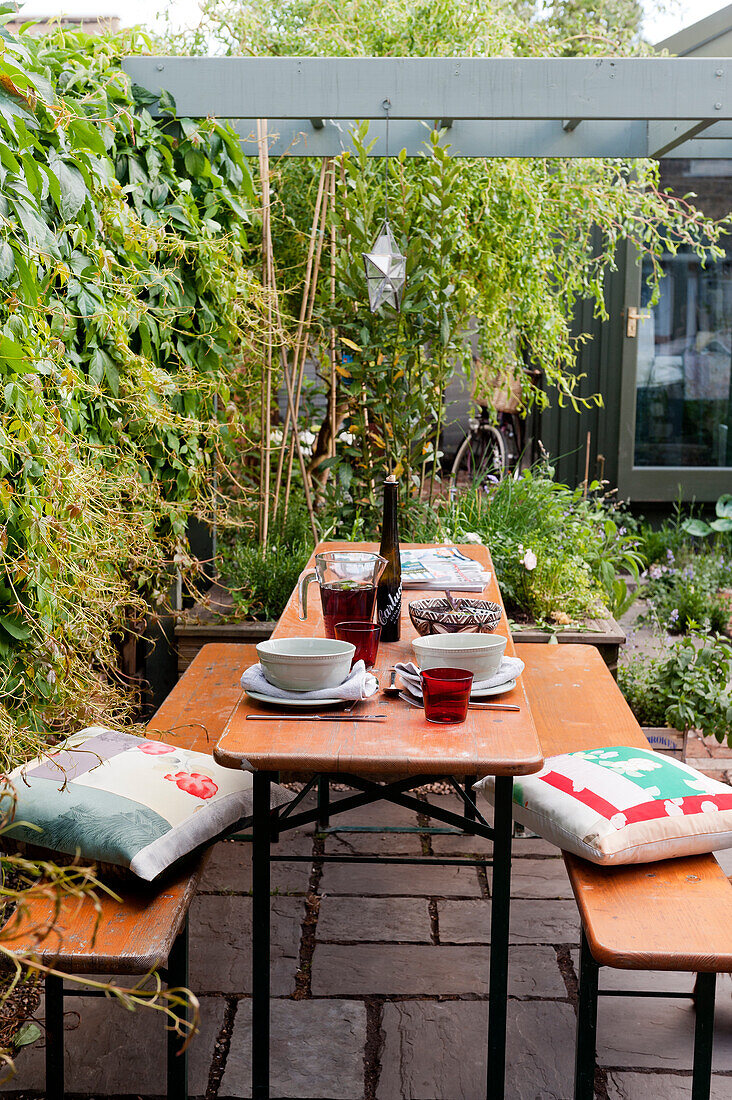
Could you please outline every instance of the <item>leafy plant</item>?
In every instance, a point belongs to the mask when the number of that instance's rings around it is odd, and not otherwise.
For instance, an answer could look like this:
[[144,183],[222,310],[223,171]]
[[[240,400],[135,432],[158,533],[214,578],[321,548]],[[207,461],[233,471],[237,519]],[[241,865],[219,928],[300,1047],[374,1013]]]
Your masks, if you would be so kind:
[[118,65],[122,53],[150,47],[141,34],[96,37],[57,30],[45,37],[3,35],[3,90],[0,96],[0,376],[0,764],[6,769],[32,753],[47,729],[123,713],[130,699],[115,680],[114,632],[129,618],[139,618],[168,591],[174,566],[195,572],[185,536],[188,518],[225,510],[213,494],[210,477],[215,455],[224,461],[249,433],[251,373],[244,362],[232,370],[243,350],[252,349],[263,297],[249,268],[249,231],[256,199],[249,169],[234,133],[215,123],[177,118],[174,103],[163,95],[164,118],[155,122],[147,110],[151,94],[133,86]]
[[649,583],[646,590],[652,619],[671,634],[681,634],[698,628],[720,632],[725,630],[731,614],[727,602],[718,592],[732,581],[732,564],[724,555],[713,553],[690,554],[673,564],[651,566],[649,570]]
[[682,529],[688,534],[698,538],[706,538],[715,533],[729,534],[732,530],[732,494],[724,494],[717,499],[715,507],[716,518],[709,523],[699,518],[690,517],[682,523]]
[[666,725],[684,731],[694,729],[732,745],[732,699],[729,688],[732,671],[732,644],[718,635],[696,635],[674,642],[664,657],[656,659],[638,659],[618,669],[619,684],[639,721],[646,725]]

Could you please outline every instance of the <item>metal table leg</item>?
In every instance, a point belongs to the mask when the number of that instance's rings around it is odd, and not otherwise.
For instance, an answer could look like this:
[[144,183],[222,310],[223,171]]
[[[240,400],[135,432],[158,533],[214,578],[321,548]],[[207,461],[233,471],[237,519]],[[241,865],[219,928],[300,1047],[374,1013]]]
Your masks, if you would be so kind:
[[508,953],[510,906],[512,819],[513,776],[497,776],[495,785],[493,873],[492,880],[488,1052],[487,1094],[488,1100],[503,1100],[505,1088],[506,1032],[508,982]]
[[696,981],[695,996],[696,1019],[691,1100],[708,1100],[710,1094],[712,1066],[716,973],[699,973]]
[[257,771],[253,775],[252,926],[252,1100],[267,1100],[269,1096],[270,992],[270,820],[271,772]]
[[64,989],[63,980],[60,976],[48,974],[45,978],[45,1011],[46,1033],[45,1074],[47,1100],[62,1100],[65,1096],[64,1069]]
[[[188,1100],[188,1051],[179,1051],[185,1041],[172,1029],[167,1032],[167,1100]],[[167,976],[168,988],[189,988],[189,924],[187,915],[183,926],[171,949],[168,961]],[[183,1011],[179,1010],[184,1019],[190,1019],[190,1008]]]

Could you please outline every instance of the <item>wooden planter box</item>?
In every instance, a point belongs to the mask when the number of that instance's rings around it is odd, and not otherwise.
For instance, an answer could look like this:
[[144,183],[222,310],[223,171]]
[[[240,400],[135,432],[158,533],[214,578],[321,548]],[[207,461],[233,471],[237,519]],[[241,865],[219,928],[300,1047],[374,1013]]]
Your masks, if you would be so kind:
[[214,584],[207,594],[205,602],[199,603],[181,617],[175,629],[178,675],[182,674],[202,647],[209,643],[255,643],[269,638],[277,623],[252,620],[232,621],[234,614],[233,599],[229,592]]
[[684,761],[686,760],[687,742],[687,734],[669,727],[642,727],[642,731],[648,740],[651,747],[656,750],[667,754]]
[[607,618],[586,620],[585,629],[568,628],[550,632],[531,624],[524,626],[520,624],[512,626],[512,635],[515,642],[526,643],[548,643],[554,636],[559,644],[576,643],[593,645],[599,650],[606,664],[612,673],[616,675],[620,646],[626,643],[626,635],[615,619],[609,616]]

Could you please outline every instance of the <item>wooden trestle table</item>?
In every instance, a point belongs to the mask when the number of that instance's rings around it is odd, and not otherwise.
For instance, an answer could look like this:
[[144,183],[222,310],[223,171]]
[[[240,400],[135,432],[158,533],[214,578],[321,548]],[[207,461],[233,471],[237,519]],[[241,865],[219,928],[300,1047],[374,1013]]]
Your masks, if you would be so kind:
[[[246,721],[246,714],[267,710],[244,695],[235,708],[216,747],[215,758],[220,764],[238,769],[249,766],[254,770],[253,784],[252,1053],[252,1096],[257,1100],[269,1096],[270,930],[270,845],[282,831],[323,818],[323,800],[330,779],[349,785],[357,791],[330,803],[329,812],[339,814],[381,799],[425,814],[462,831],[490,838],[493,842],[492,864],[487,1096],[492,1100],[504,1097],[511,855],[513,777],[539,771],[544,761],[521,678],[514,689],[499,700],[519,704],[520,712],[470,710],[464,725],[438,725],[426,722],[423,712],[400,700],[380,693],[358,705],[358,714],[388,713],[387,722],[352,722],[346,714],[339,722]],[[270,810],[270,785],[280,772],[306,773],[321,789],[321,807],[295,812],[301,797],[275,812]],[[404,593],[400,642],[381,645],[375,671],[380,680],[397,661],[412,661],[411,639],[416,636],[408,614],[408,601],[437,594],[412,590]],[[297,596],[294,591],[272,636],[325,636],[320,601],[311,597],[307,621],[299,622]],[[408,792],[438,776],[449,777],[465,804],[464,816],[427,804]],[[488,775],[496,776],[494,822],[489,826],[473,801],[469,782],[459,787],[457,777],[467,780]],[[484,597],[503,605],[487,548],[471,544],[459,548],[493,574]],[[334,549],[379,550],[371,543],[330,543],[319,546],[315,552]],[[504,613],[497,631],[507,637],[507,655],[515,652]],[[412,862],[443,863],[442,859],[416,859]]]

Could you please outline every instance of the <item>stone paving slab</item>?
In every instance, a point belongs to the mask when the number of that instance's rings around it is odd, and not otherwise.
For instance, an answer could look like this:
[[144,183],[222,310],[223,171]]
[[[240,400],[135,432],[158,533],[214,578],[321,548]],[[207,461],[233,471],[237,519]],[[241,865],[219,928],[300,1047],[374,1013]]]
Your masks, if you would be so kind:
[[[580,925],[576,904],[572,901],[560,900],[530,899],[512,901],[510,920],[510,942],[514,944],[578,944]],[[490,943],[490,900],[478,900],[438,901],[439,938],[441,944]]]
[[[511,893],[513,898],[564,899],[572,899],[573,895],[563,859],[523,859],[512,862],[511,883]],[[489,883],[491,876],[491,868],[487,871]]]
[[[191,986],[197,992],[215,992],[247,994],[251,993],[251,898],[239,896],[202,895],[193,900],[190,921],[190,961]],[[294,990],[295,974],[298,967],[301,926],[304,915],[304,899],[295,897],[274,897],[271,904],[272,920],[272,995],[290,995]]]
[[[416,813],[404,807],[384,801],[379,801],[346,812],[342,814],[333,813],[330,822],[330,826],[335,828],[340,823],[346,825],[365,825],[372,826],[395,825],[408,825],[415,826],[419,824]],[[331,802],[336,804],[339,799],[349,797],[357,792],[331,792]]]
[[[618,1072],[608,1074],[608,1100],[691,1100],[691,1076],[672,1075],[665,1073],[644,1073]],[[732,1094],[732,1078],[713,1075],[711,1087],[710,1100],[728,1100]]]
[[[374,945],[343,946],[317,943],[312,964],[312,992],[314,996],[431,995],[488,994],[490,949],[486,947]],[[509,971],[509,991],[512,996],[566,997],[566,990],[553,948],[527,947],[511,952]]]
[[[165,1095],[165,1082],[167,1037],[163,1015],[153,1010],[128,1011],[120,1004],[106,999],[75,997],[66,1001],[65,1022],[65,1082],[68,1093],[90,1094],[97,1097],[136,1094],[143,1097]],[[224,999],[202,996],[200,1030],[189,1050],[190,1096],[202,1096],[206,1093],[214,1047],[224,1019]],[[42,1091],[45,1086],[44,1060],[45,1052],[42,1041],[22,1051],[18,1059],[16,1076],[0,1089],[0,1093],[9,1098],[24,1091]],[[37,1016],[42,1019],[44,1009],[41,1004]]]
[[[598,1014],[598,1064],[614,1068],[657,1068],[687,1070],[692,1068],[694,1027],[695,1016],[691,1003],[684,1000],[617,998],[600,998]],[[732,1004],[727,997],[716,1002],[713,1068],[716,1072],[732,1070]]]
[[[226,842],[215,845],[207,862],[199,887],[199,893],[218,892],[250,893],[252,886],[252,845],[248,842]],[[271,886],[272,893],[307,893],[312,864],[308,862],[287,862],[273,861],[270,866]],[[298,849],[304,846],[295,838],[286,838],[282,844],[282,854],[302,854]],[[312,838],[310,838],[303,854],[310,854],[312,850]],[[273,845],[273,854],[278,853],[278,847]]]
[[423,852],[420,834],[414,833],[383,833],[340,832],[326,835],[325,844],[325,853],[330,854],[346,855],[353,854],[400,855],[421,856]]
[[[314,1001],[273,1000],[271,1007],[271,1095],[329,1100],[361,1100],[364,1094],[364,1067],[363,1054],[366,1041],[366,1007],[362,1002],[342,1000]],[[250,1097],[251,1002],[242,1000],[238,1005],[225,1071],[218,1094],[221,1099]]]
[[367,864],[325,864],[319,890],[322,894],[366,896],[380,895],[433,896],[481,896],[480,885],[475,867],[398,865],[394,866]]
[[431,942],[431,923],[427,900],[423,898],[352,898],[327,896],[321,901],[316,933],[317,941],[344,942],[378,942],[382,941],[403,942]]
[[[378,1100],[472,1100],[485,1095],[486,1064],[487,1004],[479,1002],[404,1001],[384,1004],[382,1029],[385,1037],[381,1058],[382,1066],[377,1093]],[[507,1054],[507,1100],[567,1100],[572,1091],[574,1028],[574,1013],[569,1005],[556,1002],[510,1002],[508,1014]]]

